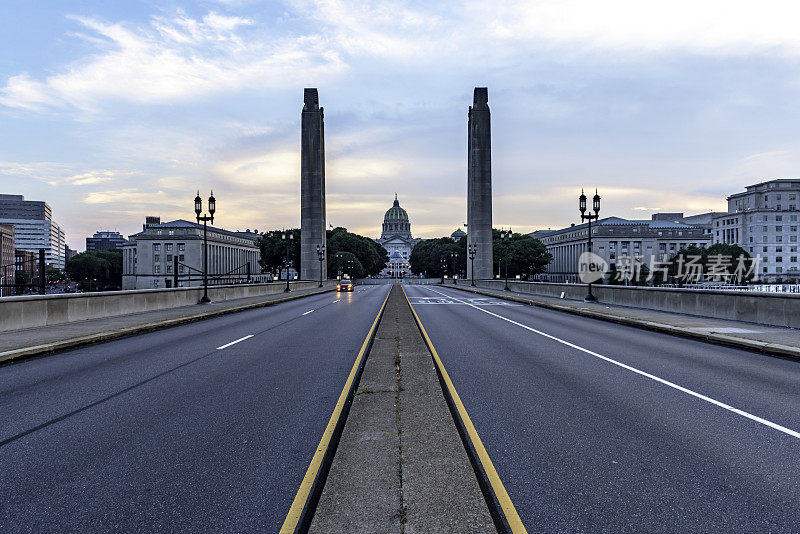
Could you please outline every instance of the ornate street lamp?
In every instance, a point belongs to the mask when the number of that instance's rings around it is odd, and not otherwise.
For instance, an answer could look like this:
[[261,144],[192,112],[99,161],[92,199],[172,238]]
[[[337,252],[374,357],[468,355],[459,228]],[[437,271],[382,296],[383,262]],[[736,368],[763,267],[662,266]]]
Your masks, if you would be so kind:
[[[593,208],[594,214],[590,213],[586,214],[587,208],[587,198],[582,188],[582,191],[579,200],[579,210],[581,213],[581,221],[588,220],[588,226],[587,230],[588,234],[588,252],[592,253],[592,238],[591,221],[599,219],[600,203],[600,197],[596,188],[596,192],[593,198]],[[597,300],[592,291],[592,284],[591,281],[588,285],[588,293],[584,300],[587,302],[594,302]]]
[[[510,290],[508,283],[508,258],[509,254],[507,248],[504,255],[505,271],[505,285],[504,290]],[[504,246],[508,241],[509,242],[512,236],[512,231],[510,227],[507,232],[501,229],[500,238]]]
[[203,222],[204,227],[203,260],[204,258],[203,278],[204,294],[200,301],[202,303],[210,303],[211,301],[208,295],[208,254],[207,231],[207,225],[209,221],[213,224],[216,208],[215,204],[216,200],[213,194],[213,189],[208,200],[208,206],[209,216],[201,215],[202,211],[202,199],[199,194],[199,189],[194,201],[196,217],[198,223]]
[[323,287],[323,280],[322,276],[323,272],[323,262],[325,254],[325,244],[321,245],[317,245],[317,249],[318,259],[320,267],[320,275],[319,288]]
[[471,286],[475,287],[476,286],[474,278],[474,260],[476,256],[477,250],[477,244],[469,244],[468,247],[468,254],[471,261],[472,266],[471,273]]
[[293,233],[291,232],[288,233],[284,230],[282,234],[282,240],[284,240],[286,244],[286,257],[285,261],[286,269],[286,287],[283,292],[291,292],[290,285],[289,270],[291,263],[289,257],[289,244],[293,239]]

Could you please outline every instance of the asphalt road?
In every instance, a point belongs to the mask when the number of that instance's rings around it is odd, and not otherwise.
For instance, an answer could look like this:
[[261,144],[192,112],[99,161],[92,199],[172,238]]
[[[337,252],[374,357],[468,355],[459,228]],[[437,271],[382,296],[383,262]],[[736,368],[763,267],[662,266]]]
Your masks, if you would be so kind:
[[406,291],[433,342],[523,522],[530,532],[799,532],[800,521],[800,362],[793,361],[485,297],[449,288],[406,286]]
[[2,366],[0,368],[0,532],[193,531],[278,531],[317,446],[359,350],[390,286],[359,286],[353,294],[329,293]]

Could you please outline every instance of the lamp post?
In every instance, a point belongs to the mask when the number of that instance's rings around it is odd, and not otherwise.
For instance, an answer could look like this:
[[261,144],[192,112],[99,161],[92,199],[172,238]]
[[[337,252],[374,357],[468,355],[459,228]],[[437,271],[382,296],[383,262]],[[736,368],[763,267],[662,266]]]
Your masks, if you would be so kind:
[[215,209],[215,199],[212,189],[211,194],[208,200],[208,208],[209,216],[201,215],[202,211],[202,200],[198,192],[195,201],[195,210],[198,223],[203,222],[204,235],[203,250],[204,267],[203,270],[203,278],[204,294],[199,303],[210,303],[211,301],[208,295],[208,254],[207,231],[207,225],[210,221],[213,225]]
[[[600,201],[600,197],[597,190],[593,198],[593,207],[594,215],[590,212],[586,215],[587,207],[587,198],[582,189],[579,199],[579,210],[581,213],[581,221],[588,220],[588,226],[587,230],[588,234],[588,252],[592,253],[592,238],[591,221],[599,219]],[[584,300],[587,302],[594,302],[597,300],[592,291],[592,284],[591,281],[588,285],[588,293]]]
[[471,273],[471,286],[475,287],[476,285],[474,279],[474,260],[476,256],[477,250],[477,244],[470,244],[468,247],[468,254],[471,261],[472,266]]
[[282,234],[282,240],[284,240],[286,244],[286,258],[285,262],[286,268],[286,287],[283,292],[290,292],[289,269],[290,265],[289,252],[289,244],[293,239],[293,233],[290,232],[288,233],[284,230]]
[[[508,284],[508,250],[506,249],[504,254],[505,272],[505,285],[504,290],[508,291],[510,288]],[[508,231],[502,230],[500,234],[501,242],[505,246],[508,241],[509,243],[512,236],[512,231],[510,227]]]
[[441,284],[443,285],[445,284],[445,280],[447,269],[447,261],[446,257],[441,257],[440,262],[442,269],[442,277]]
[[318,259],[320,267],[320,275],[319,288],[323,287],[323,277],[322,279],[323,270],[322,266],[325,254],[325,244],[321,245],[317,245],[317,249]]

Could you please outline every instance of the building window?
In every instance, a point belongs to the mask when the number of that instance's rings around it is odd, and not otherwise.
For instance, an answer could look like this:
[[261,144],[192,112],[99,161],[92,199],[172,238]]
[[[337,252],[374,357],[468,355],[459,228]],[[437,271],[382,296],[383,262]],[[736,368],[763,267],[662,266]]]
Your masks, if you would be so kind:
[[153,251],[156,252],[160,252],[161,246],[159,243],[155,243],[154,245],[153,243]]
[[166,257],[166,261],[171,263],[173,260],[173,256],[172,254],[168,254]]
[[173,267],[172,265],[168,265],[166,268],[166,272],[171,274],[173,271]]
[[782,230],[782,226],[776,226],[776,232],[781,232]]
[[178,258],[180,262],[181,262],[185,261],[185,257],[182,253]]
[[174,235],[174,230],[169,230],[168,233],[170,236]]
[[[776,218],[776,222],[782,222],[782,215],[777,215]],[[780,208],[781,207],[777,208],[780,209]]]
[[161,272],[161,268],[160,265],[155,265],[154,268],[154,272],[155,274],[159,274]]
[[154,262],[160,262],[160,254],[155,254],[154,257]]
[[167,252],[171,252],[173,249],[173,245],[172,243],[168,243],[165,245],[165,249]]
[[185,251],[185,244],[183,243],[178,243],[178,251],[182,252]]

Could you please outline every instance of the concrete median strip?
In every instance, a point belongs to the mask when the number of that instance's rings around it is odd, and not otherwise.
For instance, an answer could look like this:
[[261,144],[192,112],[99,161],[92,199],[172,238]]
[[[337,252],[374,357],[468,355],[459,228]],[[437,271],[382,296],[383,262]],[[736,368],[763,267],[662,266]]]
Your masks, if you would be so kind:
[[[800,359],[800,347],[740,337],[733,335],[719,332],[694,330],[680,326],[628,317],[617,314],[607,306],[602,309],[591,309],[580,303],[568,304],[555,304],[534,296],[524,296],[509,294],[507,292],[460,286],[453,288],[464,291],[493,297],[524,304],[560,311],[592,318],[684,337],[775,355]],[[448,290],[454,286],[447,286]]]
[[[82,336],[74,336],[43,344],[17,348],[0,352],[0,362],[6,362],[21,358],[35,356],[105,341],[193,322],[229,314],[268,306],[317,294],[333,291],[335,288],[326,288],[321,290],[317,290],[273,298],[266,296],[258,301],[239,306],[235,305],[209,311],[195,313],[191,312],[179,317],[162,320],[146,321],[129,327],[109,329]],[[16,332],[12,331],[1,335],[6,336],[14,336]],[[39,329],[48,327],[36,327]]]
[[416,324],[407,300],[399,286],[393,286],[358,386],[353,395],[351,408],[310,527],[310,532],[322,533],[397,532],[495,532],[496,528],[485,499],[446,402],[432,358]]

